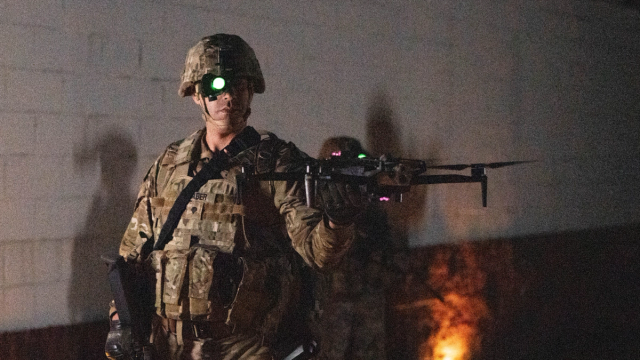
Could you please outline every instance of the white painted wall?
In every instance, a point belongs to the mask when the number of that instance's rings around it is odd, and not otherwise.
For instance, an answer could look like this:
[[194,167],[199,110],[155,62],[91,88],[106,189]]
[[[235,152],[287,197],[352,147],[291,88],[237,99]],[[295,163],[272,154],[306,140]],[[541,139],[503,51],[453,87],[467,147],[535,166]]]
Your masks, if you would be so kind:
[[[374,149],[395,148],[400,156],[429,159],[439,164],[535,159],[538,163],[489,171],[489,208],[482,209],[478,184],[427,186],[426,191],[413,193],[418,200],[390,210],[402,216],[409,243],[415,245],[591,228],[640,222],[640,141],[640,20],[637,12],[593,1],[342,1],[53,0],[0,0],[0,313],[0,331],[82,322],[106,317],[107,290],[98,255],[116,246],[132,209],[134,193],[148,166],[165,146],[202,126],[197,108],[188,100],[177,97],[178,80],[187,49],[203,36],[219,32],[237,33],[253,46],[262,65],[267,84],[267,93],[255,97],[250,122],[259,129],[270,129],[314,156],[327,136],[353,135]],[[391,122],[389,139],[371,145],[366,126],[376,120]]]

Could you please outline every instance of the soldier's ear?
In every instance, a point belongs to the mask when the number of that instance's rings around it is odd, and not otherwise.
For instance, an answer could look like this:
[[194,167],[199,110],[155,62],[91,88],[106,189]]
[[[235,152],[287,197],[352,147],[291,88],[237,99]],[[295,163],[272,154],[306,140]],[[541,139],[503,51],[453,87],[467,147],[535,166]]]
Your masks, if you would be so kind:
[[200,108],[201,110],[206,112],[205,107],[206,106],[204,97],[199,95],[200,94],[195,94],[191,96],[195,104],[197,104]]

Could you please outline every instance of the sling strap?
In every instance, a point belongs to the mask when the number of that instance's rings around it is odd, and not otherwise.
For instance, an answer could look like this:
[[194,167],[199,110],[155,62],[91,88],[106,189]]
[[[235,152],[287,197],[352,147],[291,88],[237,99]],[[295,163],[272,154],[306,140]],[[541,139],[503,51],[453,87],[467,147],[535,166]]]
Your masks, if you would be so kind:
[[246,126],[226,147],[217,153],[212,160],[205,164],[181,192],[169,212],[167,219],[163,225],[158,240],[154,246],[153,250],[163,250],[165,246],[173,237],[173,233],[177,226],[181,217],[193,195],[208,181],[212,179],[220,176],[221,171],[225,169],[228,165],[229,160],[237,155],[241,152],[259,143],[261,139],[260,135],[252,126]]

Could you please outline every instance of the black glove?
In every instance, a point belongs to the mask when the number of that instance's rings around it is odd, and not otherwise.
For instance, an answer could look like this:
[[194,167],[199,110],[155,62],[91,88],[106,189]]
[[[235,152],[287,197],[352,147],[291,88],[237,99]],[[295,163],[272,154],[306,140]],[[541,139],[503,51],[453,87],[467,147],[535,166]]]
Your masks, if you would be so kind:
[[356,217],[362,210],[363,206],[362,195],[357,184],[351,184],[343,182],[326,181],[319,184],[319,191],[325,213],[329,220],[336,225],[347,225],[352,223]]
[[132,347],[131,328],[122,326],[119,320],[110,319],[110,328],[105,345],[105,353],[107,357],[112,360],[119,360],[132,358]]

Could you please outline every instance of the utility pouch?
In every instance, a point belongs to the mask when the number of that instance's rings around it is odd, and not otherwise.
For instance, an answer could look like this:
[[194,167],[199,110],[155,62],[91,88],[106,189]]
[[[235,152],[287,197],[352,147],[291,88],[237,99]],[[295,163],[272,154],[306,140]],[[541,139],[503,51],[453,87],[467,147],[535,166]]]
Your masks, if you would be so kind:
[[179,319],[183,312],[180,300],[187,264],[188,250],[173,250],[169,251],[161,250],[155,250],[150,255],[150,262],[155,274],[155,302],[156,312],[161,316],[175,319]]
[[227,319],[228,306],[235,297],[236,291],[242,275],[242,268],[238,266],[237,259],[232,255],[221,253],[215,250],[197,246],[187,250],[154,250],[149,257],[150,266],[155,273],[155,307],[158,315],[176,320],[202,320],[223,322]]
[[199,317],[208,315],[211,311],[211,306],[210,293],[214,275],[213,263],[217,255],[217,251],[208,250],[198,247],[194,248],[189,257],[189,287],[188,291],[189,305],[189,311],[192,320]]
[[152,252],[149,257],[150,266],[153,270],[155,274],[155,300],[154,305],[158,314],[159,315],[164,316],[164,311],[162,297],[164,285],[164,271],[166,263],[166,251],[161,250],[157,250]]
[[178,305],[178,301],[180,297],[187,266],[188,250],[175,250],[173,251],[168,251],[166,254],[167,259],[164,273],[163,296],[163,301],[165,304]]

